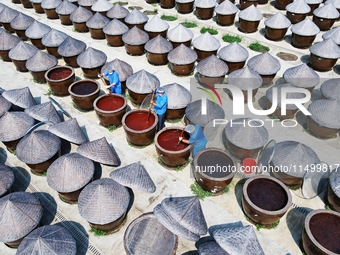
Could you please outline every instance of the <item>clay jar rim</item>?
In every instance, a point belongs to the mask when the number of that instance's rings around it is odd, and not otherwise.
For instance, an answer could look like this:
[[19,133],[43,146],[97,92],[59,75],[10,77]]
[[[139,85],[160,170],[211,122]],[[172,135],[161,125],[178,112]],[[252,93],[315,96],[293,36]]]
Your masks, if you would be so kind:
[[155,146],[159,149],[166,152],[166,153],[171,154],[177,154],[185,152],[191,149],[192,145],[190,144],[185,148],[181,150],[171,151],[165,149],[159,145],[158,140],[159,135],[160,135],[164,132],[171,130],[177,130],[181,131],[184,129],[180,127],[167,127],[158,132],[157,133],[154,140],[155,142]]
[[[46,81],[55,82],[60,82],[64,81],[68,79],[74,75],[75,75],[75,72],[73,68],[69,66],[57,66],[53,67],[46,71],[45,76]],[[71,70],[71,74],[67,77],[63,79],[55,80],[49,78],[49,73],[59,69],[67,69]]]
[[325,253],[328,254],[337,254],[327,249],[323,246],[316,240],[311,232],[310,227],[310,222],[311,218],[317,214],[330,214],[340,218],[340,213],[337,213],[339,212],[323,209],[318,209],[311,212],[306,216],[305,221],[305,226],[306,233],[308,237],[317,247],[319,249]]
[[155,128],[158,124],[158,118],[157,114],[152,111],[150,111],[150,115],[151,113],[155,118],[155,122],[149,128],[142,130],[134,130],[128,127],[125,122],[126,119],[129,115],[137,113],[148,113],[148,110],[142,109],[136,109],[129,111],[125,113],[122,119],[122,123],[123,127],[124,128],[128,131],[132,133],[134,133],[141,134],[146,133],[150,131]]
[[[288,210],[292,203],[292,198],[291,194],[289,190],[285,184],[279,180],[273,177],[269,176],[256,176],[248,179],[245,183],[243,187],[243,195],[248,204],[256,210],[262,213],[269,215],[277,216],[277,214],[283,214]],[[247,189],[249,184],[253,181],[259,179],[266,179],[275,182],[283,188],[286,193],[287,197],[287,202],[285,206],[279,210],[273,211],[265,210],[259,207],[253,203],[250,199],[248,195]]]
[[[198,158],[203,154],[207,152],[211,152],[213,151],[218,152],[224,154],[232,160],[233,166],[237,167],[237,165],[235,160],[233,156],[227,152],[223,150],[215,148],[208,148],[201,150],[194,158],[194,166],[198,166]],[[199,174],[208,179],[214,181],[223,181],[228,180],[234,177],[237,171],[233,171],[233,168],[231,172],[227,176],[219,178],[213,177],[203,172],[199,172]],[[195,172],[195,169],[194,170]]]
[[[86,79],[82,79],[84,80],[80,80],[73,83],[69,86],[68,90],[70,95],[75,97],[82,98],[88,97],[94,95],[100,91],[100,86],[99,82],[95,81],[96,80]],[[77,84],[81,83],[84,82],[93,83],[97,85],[97,89],[93,92],[89,94],[84,95],[76,94],[72,91],[73,86],[77,85]]]
[[[95,111],[101,112],[104,113],[113,113],[118,112],[122,110],[127,107],[127,101],[125,97],[121,95],[117,94],[113,94],[109,95],[110,94],[105,94],[96,98],[93,104]],[[117,97],[123,99],[124,101],[123,105],[119,108],[114,110],[106,111],[102,109],[98,108],[97,104],[99,100],[103,99],[104,98],[110,98],[113,97]]]

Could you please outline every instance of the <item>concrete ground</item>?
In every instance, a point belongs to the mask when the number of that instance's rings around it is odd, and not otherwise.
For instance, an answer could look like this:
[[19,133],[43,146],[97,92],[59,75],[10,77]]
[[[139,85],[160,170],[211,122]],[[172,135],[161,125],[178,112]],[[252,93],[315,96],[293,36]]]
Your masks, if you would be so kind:
[[[94,111],[86,112],[80,112],[74,108],[70,96],[67,97],[54,97],[77,121],[91,141],[105,136],[107,140],[116,150],[123,166],[140,160],[148,171],[157,187],[156,193],[151,194],[134,191],[134,203],[128,214],[126,222],[120,231],[104,237],[96,237],[89,232],[90,228],[87,222],[80,216],[77,206],[64,203],[60,200],[57,193],[48,186],[45,177],[41,177],[31,174],[29,168],[12,154],[8,153],[2,144],[0,150],[0,162],[5,163],[13,167],[17,178],[14,187],[15,191],[26,191],[36,193],[44,205],[44,213],[43,224],[62,224],[72,231],[78,243],[78,254],[125,254],[123,240],[124,233],[130,222],[143,213],[149,212],[166,197],[173,196],[188,196],[193,195],[189,186],[194,183],[189,165],[179,172],[167,170],[157,162],[157,156],[154,144],[141,149],[132,147],[127,143],[123,127],[111,132],[105,128],[98,125],[98,120]],[[305,215],[309,210],[325,208],[325,190],[317,197],[309,200],[301,198],[300,191],[292,191],[293,205],[281,220],[276,229],[263,229],[255,232],[266,255],[276,255],[301,254],[301,236]],[[178,16],[178,21],[169,22],[170,30],[180,22],[188,20],[197,22],[198,28],[191,29],[195,34],[195,38],[200,35],[199,29],[204,26],[210,26],[218,29],[219,33],[216,37],[221,41],[221,47],[228,45],[220,39],[224,33],[240,35],[243,39],[241,44],[246,48],[250,42],[258,41],[270,47],[270,54],[274,56],[280,52],[292,53],[299,58],[295,61],[284,61],[280,59],[281,69],[277,74],[277,78],[282,77],[283,72],[288,68],[309,62],[309,49],[296,49],[290,45],[291,31],[287,33],[285,40],[278,42],[267,41],[264,36],[264,18],[260,24],[258,32],[251,34],[243,34],[237,30],[237,16],[235,25],[230,27],[220,27],[212,20],[202,21],[192,14],[185,15],[177,14],[176,9],[164,10],[157,6],[150,5],[143,1],[129,0],[129,6],[136,5],[140,6],[147,10],[158,9],[159,16],[164,13]],[[73,31],[73,26],[62,26],[59,20],[48,20],[44,14],[37,14],[32,10],[25,9],[20,5],[15,5],[9,0],[2,0],[3,3],[71,36],[86,42],[87,46],[93,47],[106,53],[109,61],[118,58],[129,63],[133,68],[134,72],[144,69],[158,77],[162,85],[176,82],[189,89],[190,81],[195,76],[185,77],[179,77],[172,74],[168,66],[153,66],[148,63],[145,55],[136,57],[126,54],[124,47],[115,48],[107,46],[106,40],[93,40],[88,33],[82,34]],[[241,205],[243,179],[239,176],[231,182],[229,192],[220,196],[206,198],[201,203],[206,220],[209,227],[220,225],[250,224],[244,216]],[[284,128],[278,123],[273,127],[266,123],[270,139],[274,139],[278,142],[286,140],[293,140],[301,142],[311,147],[318,155],[320,159],[330,164],[339,164],[340,142],[339,137],[328,140],[321,140],[314,137],[304,131],[305,117],[298,114],[296,118],[299,124],[293,128]],[[1,61],[0,66],[1,87],[7,90],[28,86],[37,102],[47,102],[48,85],[34,83],[31,74],[17,72],[13,64]],[[176,254],[197,254],[195,243],[179,237],[179,246]],[[117,168],[103,165],[97,166],[96,176],[109,177],[109,173]],[[227,95],[221,91],[222,96],[228,118],[232,118],[231,101]],[[332,71],[318,74],[323,78],[338,77],[340,70],[337,64]],[[277,12],[271,2],[265,6],[257,6],[265,14],[272,14]],[[0,242],[0,254],[15,254],[16,250],[10,249]],[[265,95],[266,88],[260,88],[254,104],[259,107],[258,101]],[[320,96],[318,86],[313,93],[313,101]],[[79,67],[76,71],[77,77],[83,78],[82,71]],[[168,126],[183,126],[182,122],[165,124]],[[210,137],[209,146],[217,144],[212,140],[220,137]],[[257,55],[256,51],[249,50],[250,57]],[[320,32],[315,41],[322,41]],[[59,60],[59,65],[65,65],[64,60]],[[71,152],[76,151],[76,146],[71,146]],[[246,116],[253,117],[251,113],[246,112]],[[259,119],[268,119],[267,115]],[[340,25],[338,21],[334,26]]]

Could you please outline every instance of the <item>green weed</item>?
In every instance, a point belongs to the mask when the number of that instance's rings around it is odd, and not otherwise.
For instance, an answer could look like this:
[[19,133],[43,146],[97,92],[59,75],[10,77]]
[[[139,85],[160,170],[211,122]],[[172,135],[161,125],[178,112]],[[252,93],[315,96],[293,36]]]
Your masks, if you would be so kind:
[[226,34],[222,36],[222,40],[226,42],[231,43],[235,42],[240,43],[242,40],[242,38],[238,36],[234,36],[229,34]]
[[47,81],[38,80],[34,78],[33,77],[33,82],[36,83],[41,84],[45,84],[46,82]]
[[199,199],[204,200],[204,198],[209,197],[213,195],[213,193],[208,191],[203,190],[201,186],[195,181],[195,183],[190,186],[190,188],[193,194],[195,194]]
[[218,34],[218,30],[213,28],[206,27],[202,27],[204,28],[201,28],[200,33],[203,34],[206,32],[208,32],[212,35],[216,35]]
[[87,111],[83,110],[77,106],[74,102],[72,102],[72,106],[76,109],[81,112],[85,112]]
[[75,28],[73,28],[72,31],[75,32],[80,32]]
[[259,52],[266,52],[270,51],[270,48],[266,46],[261,44],[258,42],[253,42],[255,43],[251,43],[248,47],[253,50]]
[[89,232],[94,233],[94,235],[98,237],[103,236],[107,235],[106,234],[106,231],[103,231],[96,228],[92,227]]
[[49,96],[53,95],[54,97],[55,94],[53,90],[49,89],[48,90],[46,94],[43,94]]
[[46,171],[42,173],[42,176],[46,176],[47,175],[47,171]]
[[162,20],[169,21],[174,21],[178,19],[178,17],[176,16],[162,14],[161,17]]
[[187,28],[193,28],[197,27],[197,23],[196,22],[184,21],[186,22],[181,22],[181,24]]
[[113,2],[113,6],[115,4],[124,5],[128,5],[128,2],[122,1],[116,1],[118,2]]
[[330,206],[329,205],[325,205],[325,209],[328,210],[332,210]]
[[107,127],[108,131],[112,132],[113,131],[122,126],[122,125],[117,126],[113,125]]

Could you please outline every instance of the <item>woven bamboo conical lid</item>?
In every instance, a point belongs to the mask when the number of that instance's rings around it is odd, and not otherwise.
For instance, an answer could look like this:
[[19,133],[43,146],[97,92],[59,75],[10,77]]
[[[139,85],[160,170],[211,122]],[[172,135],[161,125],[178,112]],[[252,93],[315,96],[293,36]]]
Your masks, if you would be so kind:
[[122,35],[128,31],[129,29],[125,24],[120,21],[116,19],[114,19],[108,23],[103,29],[103,32],[108,35]]
[[107,58],[106,54],[102,51],[95,49],[91,47],[88,47],[85,51],[78,55],[77,60],[76,60],[78,65],[83,68],[94,68],[99,67],[105,64]]
[[183,86],[179,84],[175,83],[171,83],[173,84],[168,84],[164,86],[163,87],[168,97],[168,109],[181,109],[187,107],[187,106],[191,101],[192,97],[190,91]]
[[29,88],[28,87],[24,87],[24,88],[17,89],[7,90],[2,93],[2,96],[7,100],[13,104],[25,109],[30,107],[34,105],[36,105],[36,103],[33,97]]
[[170,42],[160,35],[157,35],[157,36],[147,42],[144,47],[147,52],[158,54],[162,54],[170,52],[173,48],[172,44]]
[[109,11],[113,7],[112,3],[106,0],[97,0],[91,7],[92,11],[97,12],[105,12]]
[[144,29],[149,32],[161,32],[165,31],[170,27],[168,23],[157,16],[155,16],[145,24]]
[[170,62],[177,65],[184,65],[193,63],[197,60],[198,56],[196,52],[190,48],[184,45],[185,44],[180,44],[180,45],[171,51],[169,52],[168,57],[169,62]]
[[34,22],[34,18],[31,17],[22,13],[19,13],[10,23],[11,27],[16,30],[25,30]]
[[19,16],[19,12],[18,11],[13,9],[6,6],[0,13],[0,23],[10,23],[18,14]]
[[[131,65],[126,62],[117,58],[107,63],[102,67],[101,72],[102,73],[103,73],[107,70],[109,66],[113,67],[114,70],[118,73],[120,81],[124,82],[125,80],[126,82],[127,78],[133,74],[133,70]],[[106,76],[105,79],[108,79]]]
[[0,177],[1,175],[0,182],[0,197],[4,195],[11,187],[14,182],[15,178],[13,170],[8,166],[3,164],[0,164]]
[[223,2],[219,4],[219,5],[215,7],[215,11],[217,14],[224,15],[230,15],[235,14],[240,10],[230,1],[223,1]]
[[12,104],[7,100],[0,94],[0,117],[4,115],[11,107]]
[[125,33],[123,34],[122,39],[124,43],[131,45],[141,45],[146,43],[149,39],[149,35],[144,31],[140,29],[136,26],[134,26],[134,27]]
[[58,64],[58,59],[54,56],[46,53],[42,51],[38,50],[32,57],[28,59],[26,63],[26,67],[29,71],[33,72],[37,72],[46,71],[54,67]]
[[13,60],[21,61],[25,61],[32,57],[34,55],[35,55],[38,50],[34,45],[29,44],[22,41],[20,41],[17,45],[10,50],[8,56]]
[[52,28],[47,25],[35,20],[30,26],[26,29],[25,34],[28,38],[33,39],[40,39],[48,33],[49,33],[51,29]]
[[335,129],[340,129],[340,102],[336,100],[322,99],[321,100],[317,100],[313,102],[309,105],[308,110],[312,115],[310,116],[315,122],[319,124],[319,126],[324,127]]
[[167,38],[173,42],[186,42],[192,39],[194,35],[192,31],[181,24],[179,24],[174,28],[172,29],[167,32]]
[[339,100],[340,102],[340,78],[336,78],[334,79],[328,79],[324,82],[322,84],[320,88],[322,95],[328,99],[332,99]]
[[311,10],[310,6],[304,1],[306,0],[297,0],[291,3],[286,6],[286,10],[292,13],[299,14],[306,14],[310,12]]
[[228,84],[230,84],[234,85],[238,87],[242,90],[247,91],[250,87],[252,90],[257,89],[262,85],[263,81],[262,77],[255,71],[251,70],[248,66],[244,67],[244,68],[236,70],[229,74],[228,79]]
[[314,44],[310,49],[310,52],[320,57],[330,59],[336,59],[340,58],[340,49],[338,45],[330,38],[320,42]]
[[234,42],[220,49],[218,53],[218,57],[225,61],[230,62],[241,62],[246,61],[249,56],[249,54],[248,50],[236,42]]
[[319,7],[313,11],[313,15],[319,18],[326,19],[338,19],[340,15],[338,10],[336,9],[332,3],[328,3],[330,4],[326,4]]
[[126,85],[128,89],[136,93],[145,94],[151,93],[154,86],[159,87],[160,83],[159,79],[154,75],[142,69],[128,77],[126,81]]
[[55,108],[51,102],[47,102],[45,103],[39,104],[25,109],[25,113],[26,113],[35,119],[42,122],[46,121],[51,122],[54,124],[61,122],[61,118],[57,112]]
[[65,39],[63,43],[58,47],[58,54],[59,54],[63,57],[71,57],[76,56],[83,52],[86,48],[86,43],[69,36],[69,37]]
[[238,13],[239,18],[240,18],[247,21],[260,21],[263,17],[262,13],[253,5],[250,5],[250,6],[243,10]]
[[249,59],[247,64],[251,69],[255,71],[261,75],[271,75],[276,73],[281,69],[281,65],[278,59],[266,52],[260,54]]
[[101,29],[105,27],[110,21],[108,18],[97,12],[97,13],[92,16],[86,23],[86,25],[88,28],[97,29]]
[[4,51],[12,49],[15,46],[21,41],[18,37],[13,35],[6,32],[2,32],[1,34],[0,32],[0,50],[4,50]]
[[206,242],[200,245],[199,244],[198,250],[198,254],[201,255],[208,255],[212,254],[217,255],[228,255],[230,254],[225,251],[224,251],[222,247],[218,245],[215,241],[208,241],[210,242]]
[[62,43],[68,36],[68,35],[58,30],[52,28],[45,36],[43,36],[41,41],[44,46],[47,47],[59,47]]
[[41,3],[41,7],[46,10],[53,9],[57,8],[62,2],[61,0],[43,0]]
[[68,141],[75,144],[82,144],[88,141],[84,133],[81,129],[76,119],[74,118],[73,118],[66,121],[50,126],[48,130],[59,137]]
[[77,8],[77,6],[69,1],[67,0],[63,0],[63,2],[59,5],[57,6],[56,10],[55,10],[57,14],[62,15],[69,15],[74,12]]
[[70,16],[70,20],[74,23],[83,23],[88,21],[93,15],[93,13],[85,8],[81,6],[80,6],[73,12],[72,12]]
[[141,12],[136,8],[135,8],[124,18],[125,23],[133,25],[142,24],[148,21],[148,16]]
[[311,68],[306,64],[304,62],[304,64],[286,69],[286,70],[283,74],[283,78],[288,82],[297,87],[308,88],[314,87],[319,83],[320,79],[319,75]]
[[125,8],[118,3],[116,3],[112,6],[114,7],[108,11],[106,15],[108,18],[113,19],[124,19],[130,12]]
[[307,18],[302,21],[293,25],[291,28],[292,33],[302,36],[312,36],[317,35],[320,31],[319,27],[318,27],[311,19]]
[[[284,15],[280,12],[277,12],[276,14],[268,18],[264,21],[265,26],[270,27],[268,28],[279,29],[283,29],[287,28],[291,25],[291,21]],[[301,0],[303,1],[305,0]]]
[[229,69],[227,64],[223,61],[215,56],[216,55],[212,55],[202,60],[198,63],[196,68],[199,73],[204,76],[213,77],[218,77],[225,76]]
[[219,40],[212,36],[209,32],[206,32],[195,39],[194,38],[192,45],[197,49],[203,51],[217,51],[219,48],[221,44],[220,44]]
[[332,29],[332,30],[325,32],[322,36],[323,39],[325,40],[331,38],[335,43],[339,45],[340,43],[340,26],[338,27]]

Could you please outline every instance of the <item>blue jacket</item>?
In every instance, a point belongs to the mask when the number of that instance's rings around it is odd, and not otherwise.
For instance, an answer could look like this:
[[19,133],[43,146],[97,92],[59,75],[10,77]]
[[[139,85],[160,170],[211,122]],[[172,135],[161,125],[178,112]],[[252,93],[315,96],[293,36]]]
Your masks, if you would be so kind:
[[196,124],[195,125],[195,130],[193,134],[192,133],[190,137],[188,140],[192,145],[193,143],[193,157],[195,157],[197,153],[205,148],[208,141],[207,140],[200,126]]
[[104,74],[104,76],[107,76],[109,80],[110,84],[116,83],[116,85],[112,87],[111,88],[111,92],[119,94],[122,94],[121,82],[120,81],[118,73],[115,71],[112,73],[110,74],[107,70]]
[[[154,106],[154,109],[157,114],[161,115],[165,113],[167,109],[168,102],[168,98],[165,92],[162,96],[160,95],[157,96],[156,101],[156,106]],[[157,90],[154,92],[157,93]]]

